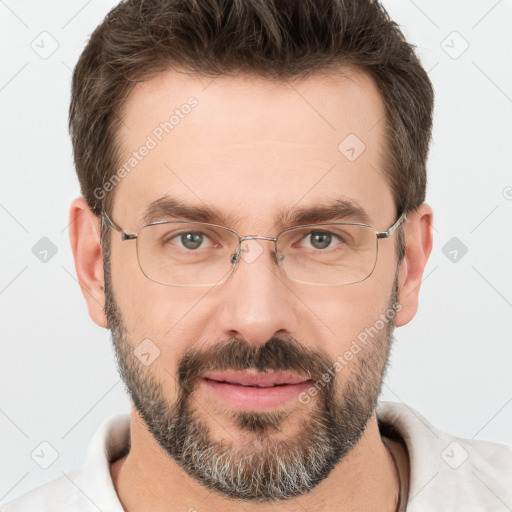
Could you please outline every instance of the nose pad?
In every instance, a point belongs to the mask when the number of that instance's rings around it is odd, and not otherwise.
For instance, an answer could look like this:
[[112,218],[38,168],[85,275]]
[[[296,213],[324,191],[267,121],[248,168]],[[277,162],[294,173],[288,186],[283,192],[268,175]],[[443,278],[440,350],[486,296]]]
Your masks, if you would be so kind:
[[231,255],[230,262],[233,265],[237,263],[239,259],[240,255],[240,246],[238,246],[234,253]]
[[[273,242],[275,245],[275,240],[268,238],[256,239],[258,238],[249,238],[243,240],[234,253],[231,255],[230,260],[231,264],[237,264],[240,260],[244,260],[245,263],[252,264],[264,253],[264,245],[260,242],[265,241]],[[274,244],[274,249],[272,252],[271,256],[274,262],[280,265],[285,256],[277,252],[277,248]],[[252,241],[252,245],[248,243]]]

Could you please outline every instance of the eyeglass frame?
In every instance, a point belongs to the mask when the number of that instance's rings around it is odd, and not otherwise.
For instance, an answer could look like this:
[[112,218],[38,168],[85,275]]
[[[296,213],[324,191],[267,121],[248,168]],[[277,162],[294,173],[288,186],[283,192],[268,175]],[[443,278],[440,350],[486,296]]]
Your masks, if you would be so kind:
[[[369,278],[374,272],[378,258],[378,239],[388,239],[404,222],[408,221],[407,212],[404,211],[392,225],[386,231],[377,231],[373,226],[364,223],[350,222],[334,222],[328,223],[306,224],[288,227],[279,232],[276,237],[272,237],[257,235],[240,236],[237,232],[230,228],[214,224],[201,222],[190,222],[190,223],[220,228],[228,231],[234,234],[238,239],[238,245],[236,251],[231,255],[230,262],[233,266],[226,276],[213,285],[195,285],[173,284],[166,283],[150,278],[142,268],[137,249],[136,251],[139,267],[145,277],[152,281],[165,286],[188,287],[199,287],[216,286],[217,284],[225,282],[234,271],[240,259],[240,254],[242,251],[241,244],[246,240],[262,240],[273,241],[275,245],[275,254],[279,265],[282,260],[277,253],[277,241],[280,235],[288,231],[295,229],[319,226],[334,225],[350,225],[366,227],[372,229],[377,238],[375,260],[374,265],[370,273],[363,279],[354,282],[338,284],[304,283],[315,286],[346,286],[362,282]],[[170,221],[158,221],[150,223],[144,226],[136,233],[128,233],[111,219],[109,215],[102,209],[102,219],[106,219],[110,227],[121,234],[121,241],[134,240],[138,240],[138,236],[141,231],[146,228],[155,225],[178,223],[188,223],[188,220]],[[291,281],[301,282],[291,278],[284,272]]]

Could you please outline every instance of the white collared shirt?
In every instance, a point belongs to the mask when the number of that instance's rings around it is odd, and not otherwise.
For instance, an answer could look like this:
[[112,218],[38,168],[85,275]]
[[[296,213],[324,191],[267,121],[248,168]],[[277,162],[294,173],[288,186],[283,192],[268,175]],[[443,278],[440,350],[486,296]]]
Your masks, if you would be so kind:
[[[377,420],[398,433],[405,443],[409,455],[410,471],[407,512],[449,511],[466,512],[503,512],[512,509],[512,449],[501,444],[457,438],[436,429],[416,411],[404,404],[383,401],[377,408]],[[128,413],[112,417],[103,423],[92,438],[84,466],[73,470],[39,487],[10,502],[0,505],[0,512],[124,512],[115,490],[110,471],[110,463],[124,453],[129,441],[130,418]]]

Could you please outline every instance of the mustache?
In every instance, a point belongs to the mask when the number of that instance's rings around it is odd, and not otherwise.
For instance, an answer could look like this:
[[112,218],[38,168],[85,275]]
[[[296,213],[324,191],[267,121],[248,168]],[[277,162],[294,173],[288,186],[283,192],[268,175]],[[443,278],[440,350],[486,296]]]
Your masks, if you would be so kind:
[[262,372],[273,371],[290,371],[309,378],[315,381],[319,379],[332,367],[333,363],[327,354],[321,350],[310,350],[292,337],[272,337],[261,345],[253,345],[244,340],[232,339],[213,345],[205,349],[188,349],[181,358],[178,365],[178,381],[183,390],[188,390],[202,373],[211,371],[242,370],[254,369]]

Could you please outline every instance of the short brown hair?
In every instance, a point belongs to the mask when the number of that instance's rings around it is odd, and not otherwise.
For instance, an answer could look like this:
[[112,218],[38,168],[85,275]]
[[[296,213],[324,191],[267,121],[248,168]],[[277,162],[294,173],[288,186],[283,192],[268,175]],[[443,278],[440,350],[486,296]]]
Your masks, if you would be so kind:
[[75,165],[83,194],[93,212],[99,216],[102,209],[111,210],[112,192],[99,200],[94,190],[102,189],[121,162],[117,137],[120,120],[120,110],[129,93],[137,83],[173,67],[208,76],[216,76],[240,72],[253,74],[273,80],[300,78],[338,66],[354,66],[370,75],[378,87],[386,109],[385,123],[387,144],[384,172],[394,195],[395,206],[398,213],[415,209],[424,201],[426,190],[426,163],[432,128],[433,87],[411,46],[378,0],[127,0],[114,7],[93,33],[73,72],[69,125],[73,145]]

